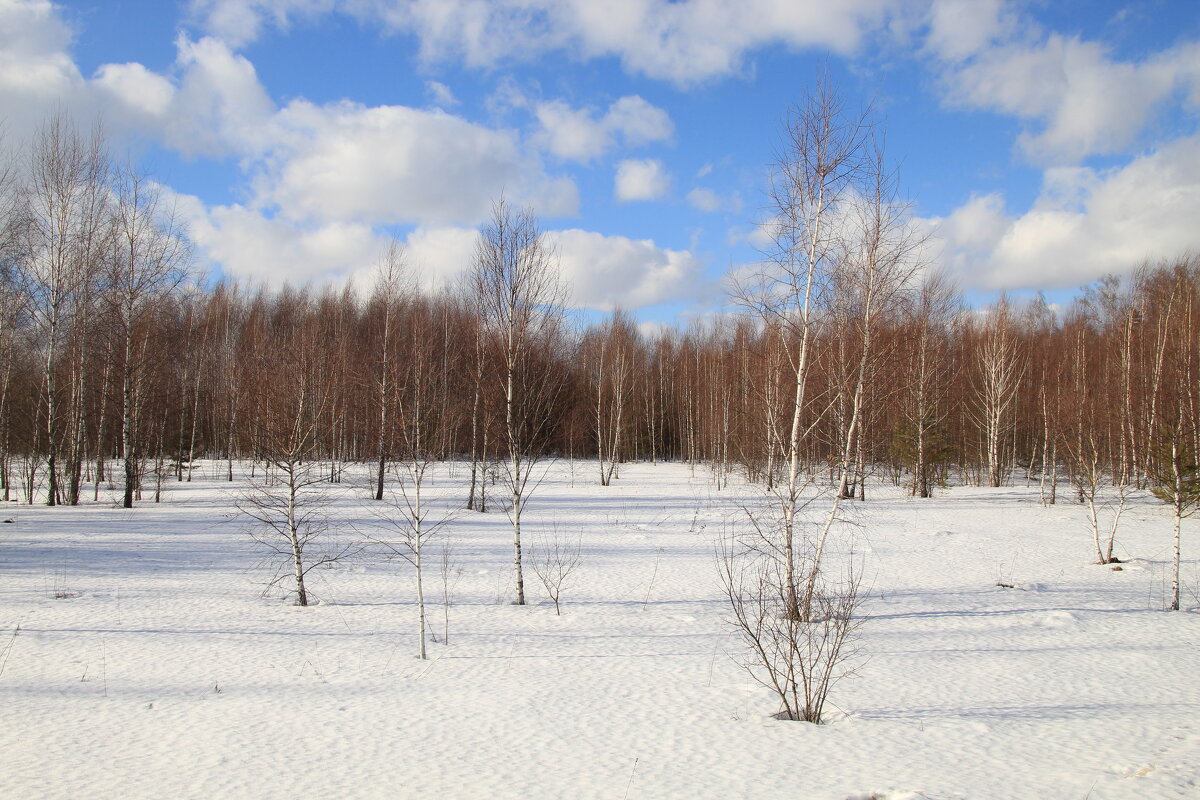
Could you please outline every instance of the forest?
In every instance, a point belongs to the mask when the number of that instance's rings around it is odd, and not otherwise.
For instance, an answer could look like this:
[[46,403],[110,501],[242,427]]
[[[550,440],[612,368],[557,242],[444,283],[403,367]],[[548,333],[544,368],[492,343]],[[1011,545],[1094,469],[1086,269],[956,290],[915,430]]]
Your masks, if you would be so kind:
[[[969,309],[952,281],[927,265],[926,246],[890,172],[868,115],[849,114],[835,95],[819,94],[790,114],[769,194],[773,211],[764,262],[736,273],[728,282],[735,311],[698,320],[686,328],[642,330],[628,311],[585,325],[573,323],[551,250],[534,214],[499,199],[460,286],[436,294],[419,290],[399,243],[381,254],[372,286],[262,288],[226,280],[198,281],[188,237],[149,178],[112,160],[99,133],[84,135],[62,117],[49,120],[29,150],[12,158],[4,175],[3,270],[0,274],[0,470],[3,496],[29,503],[77,505],[85,485],[122,484],[124,505],[159,499],[166,481],[190,481],[197,458],[224,458],[232,481],[235,460],[264,461],[286,452],[303,461],[320,461],[329,481],[338,482],[345,463],[375,463],[380,496],[387,464],[410,455],[469,462],[468,508],[487,509],[484,474],[545,456],[596,459],[598,480],[606,486],[628,461],[679,461],[772,486],[822,474],[845,500],[868,500],[867,475],[879,475],[923,498],[950,484],[1000,486],[1012,481],[1038,481],[1044,503],[1084,502],[1103,486],[1159,489],[1183,514],[1190,506],[1200,434],[1200,264],[1193,253],[1098,279],[1065,308],[1001,297],[985,308]],[[1098,560],[1111,559],[1097,538]]]

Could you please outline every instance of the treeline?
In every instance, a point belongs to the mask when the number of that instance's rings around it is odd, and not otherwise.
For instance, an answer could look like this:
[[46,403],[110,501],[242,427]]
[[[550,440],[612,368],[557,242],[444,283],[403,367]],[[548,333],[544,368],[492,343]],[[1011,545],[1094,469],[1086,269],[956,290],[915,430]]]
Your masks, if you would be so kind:
[[124,488],[127,506],[171,480],[191,480],[197,458],[224,459],[229,480],[237,460],[261,460],[289,442],[304,444],[303,459],[320,460],[335,483],[349,461],[384,465],[412,451],[471,462],[471,506],[486,505],[481,476],[501,460],[547,456],[597,459],[597,480],[608,484],[626,460],[671,460],[710,465],[719,482],[738,471],[771,487],[799,460],[805,475],[826,477],[846,498],[866,496],[866,476],[881,472],[922,497],[953,481],[999,486],[1014,479],[1040,481],[1047,503],[1068,482],[1080,496],[1098,481],[1145,487],[1165,481],[1175,464],[1190,470],[1200,449],[1200,262],[1190,256],[1098,282],[1057,314],[1040,299],[1021,307],[1002,299],[986,310],[968,311],[950,283],[919,268],[867,274],[873,285],[829,256],[800,326],[793,312],[765,314],[763,296],[738,288],[747,310],[690,327],[645,334],[621,311],[581,330],[564,324],[549,251],[538,249],[540,286],[525,311],[506,301],[526,290],[480,280],[488,256],[521,258],[544,244],[535,222],[502,206],[482,237],[473,276],[459,291],[430,295],[413,289],[399,247],[388,249],[373,287],[261,290],[222,281],[204,288],[189,280],[190,246],[149,182],[129,170],[114,169],[98,138],[81,136],[59,119],[46,126],[29,153],[4,176],[3,270],[0,274],[0,479],[5,499],[73,505],[108,481]]

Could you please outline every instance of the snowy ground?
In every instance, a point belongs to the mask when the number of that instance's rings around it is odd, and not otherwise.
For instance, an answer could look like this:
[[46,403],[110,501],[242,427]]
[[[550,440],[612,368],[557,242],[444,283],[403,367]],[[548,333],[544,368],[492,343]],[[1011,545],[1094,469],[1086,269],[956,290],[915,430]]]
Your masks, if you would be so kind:
[[[1200,613],[1163,613],[1171,520],[1160,503],[1143,497],[1123,519],[1118,548],[1123,570],[1093,565],[1086,519],[1080,506],[1039,507],[1035,488],[952,488],[933,500],[915,500],[882,485],[857,513],[855,535],[870,585],[860,675],[835,689],[833,722],[821,727],[772,719],[774,700],[739,668],[714,565],[714,544],[752,488],[714,489],[707,472],[678,465],[629,465],[613,487],[597,486],[594,465],[557,464],[528,506],[531,538],[553,522],[562,534],[583,532],[583,563],[558,618],[530,573],[531,607],[511,607],[510,534],[504,514],[463,514],[449,529],[462,571],[450,612],[450,645],[433,644],[431,661],[417,661],[411,571],[401,564],[370,561],[323,570],[313,585],[321,604],[302,609],[259,591],[266,574],[240,522],[228,520],[229,487],[202,468],[193,484],[172,484],[163,503],[126,512],[107,503],[66,510],[7,504],[0,536],[0,798],[338,798],[342,797],[561,798],[1190,798],[1200,797]],[[462,469],[452,478],[441,470],[436,486],[461,496]],[[1184,565],[1193,610],[1198,572],[1194,556]],[[365,517],[352,494],[337,507],[344,516]],[[1200,542],[1185,528],[1185,548],[1196,555]]]

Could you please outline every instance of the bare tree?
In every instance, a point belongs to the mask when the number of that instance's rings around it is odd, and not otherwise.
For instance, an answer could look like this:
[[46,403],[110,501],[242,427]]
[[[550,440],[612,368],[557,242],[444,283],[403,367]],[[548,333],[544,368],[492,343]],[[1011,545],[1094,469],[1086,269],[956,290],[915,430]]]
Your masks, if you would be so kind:
[[453,592],[465,572],[458,564],[455,557],[455,547],[450,541],[443,541],[440,550],[439,567],[442,589],[443,621],[443,636],[442,643],[449,646],[450,616],[451,599]]
[[[1196,336],[1183,335],[1164,345],[1170,352],[1166,360],[1159,356],[1158,371],[1165,362],[1173,385],[1165,385],[1156,375],[1154,391],[1165,394],[1154,405],[1161,418],[1155,427],[1158,434],[1148,475],[1154,495],[1171,506],[1173,519],[1173,535],[1172,584],[1170,610],[1181,610],[1180,581],[1182,520],[1200,510],[1200,436],[1197,403],[1196,376],[1199,355]],[[1191,277],[1186,267],[1174,271],[1172,297],[1178,304],[1178,313],[1183,331],[1195,331],[1198,308],[1193,259]]]
[[471,337],[473,348],[472,368],[470,372],[472,401],[470,414],[471,466],[467,508],[485,514],[487,510],[486,477],[490,463],[489,456],[489,435],[491,428],[489,396],[485,385],[489,340],[480,324],[480,299],[476,294],[472,298],[475,302],[473,310],[477,312],[472,320]]
[[554,604],[557,616],[561,614],[560,603],[561,593],[571,576],[579,566],[580,560],[582,533],[573,540],[565,540],[561,537],[556,524],[551,526],[551,531],[531,546],[529,555],[532,566]]
[[391,438],[396,391],[394,375],[396,371],[394,346],[396,335],[396,324],[407,289],[408,277],[403,248],[393,236],[379,259],[373,301],[378,307],[380,316],[378,334],[376,400],[378,407],[377,464],[375,500],[383,500],[385,474]]
[[1183,519],[1193,514],[1200,505],[1200,471],[1195,454],[1187,438],[1171,435],[1167,445],[1163,445],[1162,449],[1169,452],[1169,457],[1153,462],[1157,468],[1150,475],[1154,496],[1171,506],[1173,519],[1173,537],[1172,583],[1170,609],[1180,611],[1181,525]]
[[393,467],[394,485],[385,489],[382,506],[372,509],[374,516],[384,524],[382,533],[367,533],[368,540],[382,549],[390,557],[399,557],[413,566],[415,575],[419,630],[419,658],[427,659],[426,641],[429,629],[425,590],[425,576],[428,543],[454,518],[454,510],[436,506],[428,502],[425,491],[430,470],[444,454],[440,448],[445,439],[441,434],[448,421],[437,396],[440,386],[437,380],[436,343],[430,333],[433,323],[426,305],[412,312],[418,318],[409,326],[410,336],[405,348],[408,356],[405,383],[407,388],[402,425],[404,456]]
[[[801,600],[797,551],[798,513],[808,479],[802,473],[802,456],[815,424],[808,394],[815,343],[823,317],[819,312],[823,290],[836,267],[837,221],[864,173],[871,126],[867,112],[850,113],[826,76],[800,106],[791,110],[785,122],[769,196],[770,219],[766,229],[773,242],[764,267],[735,290],[739,300],[771,326],[778,326],[789,366],[792,400],[790,426],[784,444],[785,481],[774,489],[782,521],[783,585],[789,617],[806,618],[808,601]],[[836,518],[838,500],[836,496],[828,520]]]
[[91,296],[107,226],[108,162],[99,130],[84,139],[63,113],[48,120],[37,133],[29,158],[28,181],[22,206],[21,253],[14,263],[14,277],[41,354],[42,378],[39,414],[47,467],[47,505],[60,503],[59,455],[68,426],[63,410],[58,375],[61,355],[72,325],[83,317]]
[[336,541],[327,510],[334,498],[327,486],[323,466],[318,462],[308,461],[302,445],[296,441],[283,449],[273,450],[264,458],[270,468],[249,479],[250,487],[233,502],[237,511],[251,520],[250,536],[267,552],[265,558],[275,571],[267,586],[269,588],[293,581],[297,605],[309,606],[310,594],[306,579],[311,570],[342,560],[352,552],[349,543]]
[[637,332],[629,316],[617,309],[590,342],[585,336],[585,344],[590,345],[590,377],[592,384],[594,402],[593,415],[601,486],[610,485],[622,455],[628,411],[632,396],[634,359],[638,341]]
[[899,199],[895,173],[887,167],[882,144],[873,136],[867,151],[862,187],[856,192],[843,226],[837,285],[841,290],[835,301],[846,309],[843,317],[849,322],[841,329],[855,338],[858,355],[848,387],[850,413],[842,438],[841,474],[838,494],[845,499],[853,497],[855,481],[861,495],[864,491],[861,465],[852,479],[856,462],[861,462],[863,430],[869,410],[866,405],[879,355],[877,346],[878,328],[886,316],[892,315],[906,298],[914,277],[923,265],[920,254],[927,238],[918,233],[911,219],[911,205]]
[[1072,476],[1078,495],[1086,506],[1088,523],[1091,531],[1098,564],[1117,563],[1118,559],[1114,555],[1115,543],[1120,521],[1126,508],[1130,486],[1118,480],[1112,481],[1112,493],[1105,490],[1109,482],[1101,464],[1100,452],[1094,439],[1089,436],[1081,453],[1075,454]]
[[1006,439],[1014,424],[1012,413],[1024,370],[1011,308],[1006,298],[1001,298],[988,313],[982,323],[978,344],[977,365],[976,413],[982,427],[984,438],[984,458],[990,487],[1002,486],[1006,473],[1005,447]]
[[494,204],[491,222],[483,228],[477,241],[473,278],[474,293],[485,329],[497,342],[500,362],[497,377],[505,411],[503,442],[507,454],[502,466],[511,500],[508,510],[513,529],[516,605],[525,605],[521,531],[522,516],[532,490],[531,477],[550,430],[550,412],[561,391],[561,376],[556,373],[550,358],[561,328],[563,288],[559,281],[557,259],[530,210],[514,211],[503,197]]
[[328,406],[331,387],[327,378],[327,360],[320,330],[302,317],[307,298],[283,296],[277,303],[277,316],[284,317],[271,340],[262,342],[262,357],[252,366],[260,379],[254,386],[259,411],[257,445],[261,459],[267,467],[259,477],[250,477],[251,487],[235,501],[235,508],[252,521],[251,536],[264,548],[277,570],[268,587],[292,579],[298,605],[307,606],[310,598],[305,576],[314,569],[352,556],[355,546],[332,530],[326,508],[334,500],[323,464],[317,457],[320,431]]
[[139,475],[138,430],[140,385],[143,365],[139,356],[144,350],[137,338],[148,334],[143,318],[152,304],[174,291],[186,278],[191,256],[190,246],[171,209],[163,207],[158,189],[130,166],[118,174],[116,201],[113,208],[112,252],[107,291],[122,343],[122,398],[121,441],[125,483],[122,507],[132,508]]
[[14,364],[18,354],[18,329],[21,323],[21,304],[14,284],[13,263],[19,256],[22,216],[14,166],[7,153],[0,149],[0,488],[3,492],[3,501],[8,502],[11,492],[10,463],[11,407],[11,392]]

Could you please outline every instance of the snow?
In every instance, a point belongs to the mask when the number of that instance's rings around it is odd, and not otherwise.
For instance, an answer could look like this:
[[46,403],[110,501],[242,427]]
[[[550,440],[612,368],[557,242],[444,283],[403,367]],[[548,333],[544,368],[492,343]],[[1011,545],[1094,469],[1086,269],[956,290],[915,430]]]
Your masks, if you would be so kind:
[[[527,506],[527,537],[535,540],[552,525],[583,542],[581,567],[563,589],[561,618],[527,569],[528,608],[511,606],[511,532],[504,514],[461,512],[446,530],[457,549],[449,645],[431,644],[432,660],[418,661],[411,566],[367,559],[311,574],[319,605],[301,609],[260,588],[271,576],[231,507],[232,491],[212,464],[191,483],[170,484],[163,503],[124,511],[107,502],[66,509],[6,504],[0,532],[0,795],[5,798],[420,797],[473,798],[875,798],[925,800],[968,798],[1195,798],[1200,791],[1200,613],[1163,613],[1172,523],[1164,505],[1140,496],[1126,514],[1117,541],[1122,570],[1091,564],[1090,529],[1079,505],[1039,506],[1037,487],[953,488],[925,501],[876,484],[837,542],[835,559],[861,558],[869,588],[859,673],[835,687],[830,725],[774,720],[774,700],[737,665],[743,654],[727,622],[714,556],[717,537],[744,522],[738,507],[762,492],[737,483],[718,492],[707,471],[676,464],[626,464],[612,487],[599,487],[594,464],[555,463]],[[433,492],[461,500],[466,476],[462,467],[440,467]],[[359,493],[346,484],[334,513],[369,525]],[[429,597],[441,598],[436,564],[427,576]],[[1184,563],[1193,607],[1197,560]],[[430,618],[440,639],[443,612],[434,602]]]

